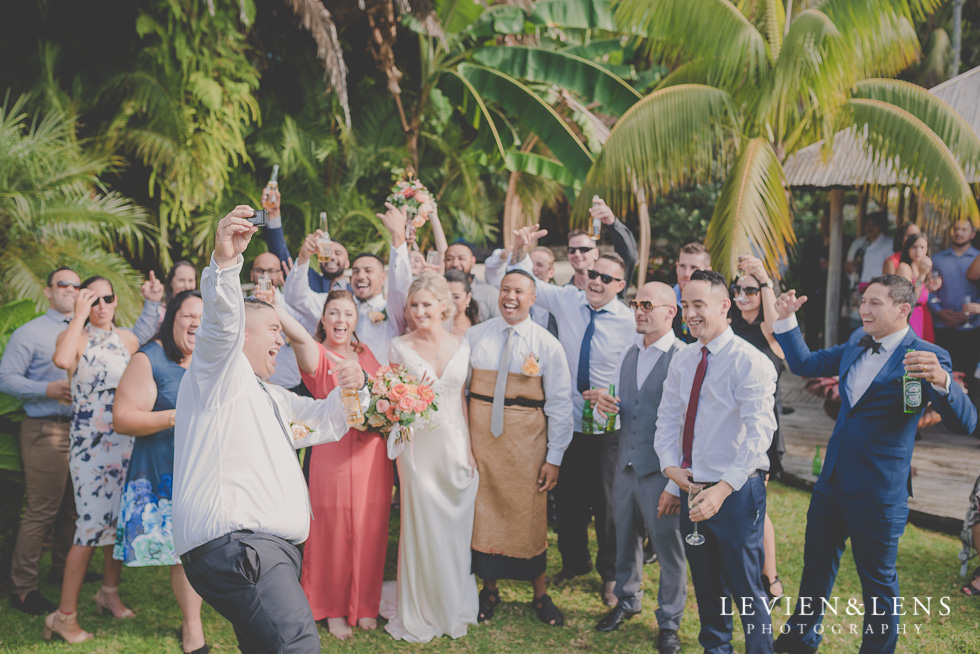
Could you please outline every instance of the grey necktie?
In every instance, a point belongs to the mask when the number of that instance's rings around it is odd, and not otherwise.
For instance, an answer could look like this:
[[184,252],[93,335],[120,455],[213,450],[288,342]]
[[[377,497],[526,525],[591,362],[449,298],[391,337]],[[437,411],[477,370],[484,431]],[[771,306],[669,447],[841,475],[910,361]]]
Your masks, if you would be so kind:
[[502,434],[504,422],[504,404],[511,359],[512,344],[514,332],[513,327],[507,327],[506,331],[507,335],[499,363],[495,383],[492,407],[490,432],[496,438]]

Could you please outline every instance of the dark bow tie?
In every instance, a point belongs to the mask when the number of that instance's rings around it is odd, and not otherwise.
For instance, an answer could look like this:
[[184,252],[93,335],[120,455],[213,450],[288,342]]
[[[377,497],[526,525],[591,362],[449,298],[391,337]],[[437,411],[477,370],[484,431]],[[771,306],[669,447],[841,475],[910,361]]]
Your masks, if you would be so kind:
[[873,354],[877,354],[881,351],[882,343],[875,341],[872,336],[866,334],[858,341],[858,345],[863,348],[871,348]]

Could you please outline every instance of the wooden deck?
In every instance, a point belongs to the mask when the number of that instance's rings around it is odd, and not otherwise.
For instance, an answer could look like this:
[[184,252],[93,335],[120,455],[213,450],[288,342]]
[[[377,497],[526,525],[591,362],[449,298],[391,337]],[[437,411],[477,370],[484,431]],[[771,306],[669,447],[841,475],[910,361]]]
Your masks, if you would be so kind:
[[[980,443],[972,437],[953,434],[940,424],[926,430],[915,446],[912,463],[916,470],[913,480],[914,497],[909,500],[911,522],[920,526],[955,535],[959,535],[968,504],[968,497],[980,470]],[[812,461],[818,444],[823,458],[834,423],[826,414],[819,399],[804,390],[802,380],[787,371],[783,373],[780,382],[783,406],[795,409],[792,414],[781,416],[787,450],[784,460],[783,482],[811,489],[817,478],[812,473]]]

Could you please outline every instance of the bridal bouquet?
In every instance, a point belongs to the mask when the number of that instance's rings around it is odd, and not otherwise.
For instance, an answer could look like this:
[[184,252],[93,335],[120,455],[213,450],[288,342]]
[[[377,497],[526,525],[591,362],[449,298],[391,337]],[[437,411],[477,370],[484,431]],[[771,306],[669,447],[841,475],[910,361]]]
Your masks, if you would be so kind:
[[408,219],[406,227],[406,238],[410,241],[415,241],[415,231],[437,214],[437,204],[431,192],[417,179],[411,180],[402,179],[395,183],[386,201],[403,211]]
[[370,379],[370,403],[365,415],[366,424],[364,429],[370,429],[389,434],[387,438],[389,457],[393,459],[413,437],[412,425],[417,419],[429,417],[431,411],[437,409],[435,402],[436,397],[432,387],[404,371],[399,365],[381,367]]

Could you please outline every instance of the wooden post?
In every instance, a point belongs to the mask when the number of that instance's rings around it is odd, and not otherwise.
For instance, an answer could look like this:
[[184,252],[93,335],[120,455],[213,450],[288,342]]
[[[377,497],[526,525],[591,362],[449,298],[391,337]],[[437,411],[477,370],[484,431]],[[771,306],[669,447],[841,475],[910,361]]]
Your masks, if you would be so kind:
[[844,262],[843,239],[843,223],[844,189],[836,188],[830,191],[829,196],[830,204],[829,225],[830,231],[829,258],[827,274],[827,291],[825,313],[824,338],[824,346],[829,348],[837,344],[841,297],[840,293]]

